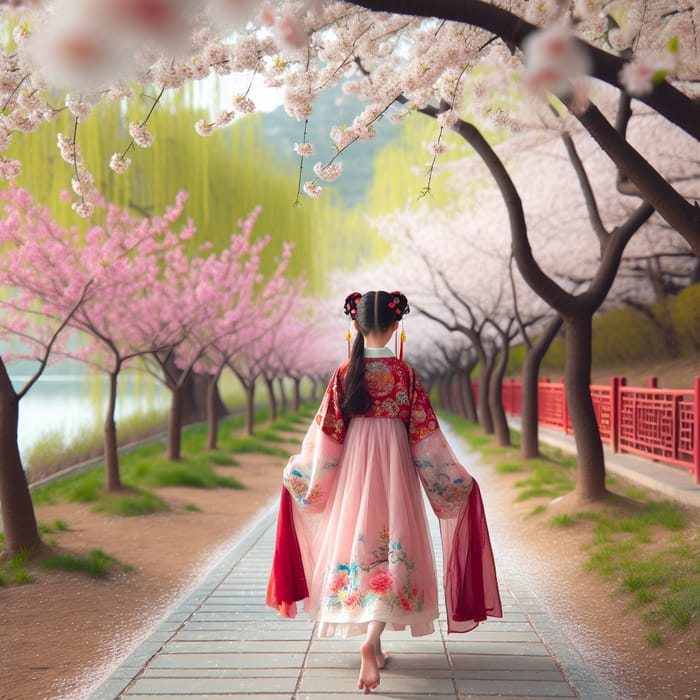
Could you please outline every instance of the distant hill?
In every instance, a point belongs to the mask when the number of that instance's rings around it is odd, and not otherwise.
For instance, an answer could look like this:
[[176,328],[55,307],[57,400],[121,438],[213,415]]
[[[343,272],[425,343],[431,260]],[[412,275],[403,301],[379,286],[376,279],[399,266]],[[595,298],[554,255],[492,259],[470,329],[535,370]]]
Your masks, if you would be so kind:
[[[343,163],[343,177],[335,183],[325,185],[334,188],[349,208],[362,204],[374,176],[374,162],[377,151],[399,138],[399,127],[383,119],[375,123],[377,137],[371,141],[350,146],[340,157]],[[332,91],[324,91],[315,102],[309,121],[307,138],[316,148],[316,155],[307,159],[304,166],[303,181],[311,180],[314,176],[312,168],[317,161],[327,162],[334,154],[334,145],[329,136],[332,126],[351,125],[355,116],[362,110],[362,104],[356,98],[344,96],[339,88]],[[297,168],[299,160],[293,150],[294,144],[303,141],[304,123],[288,116],[281,105],[276,110],[263,114],[263,131],[267,145],[274,145],[279,157],[288,163],[291,168]]]

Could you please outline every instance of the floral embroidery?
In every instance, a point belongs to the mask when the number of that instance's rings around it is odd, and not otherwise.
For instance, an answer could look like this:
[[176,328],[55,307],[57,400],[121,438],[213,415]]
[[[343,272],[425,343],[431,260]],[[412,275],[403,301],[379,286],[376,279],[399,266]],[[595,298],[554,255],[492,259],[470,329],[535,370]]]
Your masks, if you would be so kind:
[[[441,468],[447,471],[438,471],[431,461],[415,459],[414,464],[420,471],[420,476],[424,483],[430,501],[437,515],[441,517],[456,515],[470,493],[472,481],[469,477],[465,479],[459,466],[453,463],[444,463]],[[456,474],[455,478],[450,474]]]
[[[327,578],[327,594],[325,600],[325,607],[339,610],[345,608],[363,608],[370,609],[379,604],[391,610],[399,608],[407,612],[423,611],[424,597],[422,591],[411,584],[411,573],[415,567],[404,550],[400,541],[391,542],[388,530],[385,525],[378,533],[376,545],[368,559],[338,564]],[[357,540],[364,543],[365,537],[361,534]]]
[[309,505],[318,501],[321,497],[321,489],[316,485],[310,488],[308,482],[298,470],[294,469],[290,474],[283,479],[286,487],[295,498],[300,505]]
[[[367,385],[375,402],[367,417],[389,417],[401,419],[407,427],[409,442],[412,446],[423,438],[438,430],[439,425],[427,393],[417,377],[412,367],[398,358],[391,357],[378,360],[367,360]],[[340,409],[342,400],[344,375],[348,366],[347,361],[337,369],[327,389],[321,406],[315,418],[316,422],[322,431],[337,442],[343,443],[347,426]]]

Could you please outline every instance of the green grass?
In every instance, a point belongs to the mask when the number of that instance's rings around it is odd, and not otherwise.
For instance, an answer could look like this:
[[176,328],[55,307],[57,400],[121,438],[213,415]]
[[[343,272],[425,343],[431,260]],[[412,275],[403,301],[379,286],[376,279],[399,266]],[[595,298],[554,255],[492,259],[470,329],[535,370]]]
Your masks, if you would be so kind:
[[67,531],[69,528],[67,524],[64,520],[56,519],[52,524],[44,523],[38,523],[38,527],[40,534],[50,534],[58,532]]
[[32,550],[23,550],[7,560],[0,562],[0,581],[2,585],[23,585],[33,582],[34,578],[28,568],[28,564],[34,553]]
[[112,567],[115,563],[114,559],[106,554],[101,549],[94,549],[86,557],[69,554],[54,554],[45,556],[41,562],[41,568],[46,571],[51,570],[62,570],[70,572],[77,572],[84,573],[94,578],[105,579],[109,574]]
[[212,465],[212,455],[202,454],[175,462],[167,460],[163,455],[142,457],[134,455],[129,459],[125,459],[121,468],[121,472],[124,483],[140,488],[154,488],[172,486],[182,486],[206,489],[222,488],[243,489],[243,484],[238,480],[232,477],[218,475]]
[[[94,510],[121,516],[137,515],[168,510],[168,505],[164,500],[152,493],[152,489],[179,486],[206,489],[224,488],[240,490],[246,488],[235,476],[218,474],[215,467],[238,465],[235,454],[254,453],[287,458],[289,451],[276,444],[282,439],[272,426],[258,431],[252,436],[241,435],[240,430],[244,422],[243,416],[238,415],[221,420],[219,446],[215,451],[205,450],[207,425],[200,424],[186,428],[182,435],[181,451],[182,460],[170,461],[165,458],[165,446],[161,439],[122,453],[120,457],[120,476],[126,492],[104,493],[104,467],[101,463],[81,473],[72,475],[33,489],[32,496],[35,506],[56,504],[61,502],[92,503]],[[281,425],[287,427],[296,416],[281,418]],[[259,411],[255,417],[264,421],[265,411]],[[45,535],[54,530],[49,526],[43,526]]]
[[183,506],[183,510],[190,512],[202,512],[202,509],[196,504],[192,503],[188,503]]
[[168,511],[169,507],[166,501],[156,494],[146,491],[136,490],[130,493],[102,493],[91,509],[96,512],[100,512],[115,516],[122,516],[126,517],[144,515],[159,512]]
[[518,462],[505,461],[507,462],[500,462],[494,465],[494,470],[499,474],[507,474],[519,472],[523,469],[522,465]]
[[[606,478],[606,485],[611,494],[600,509],[558,514],[547,518],[548,526],[564,529],[577,525],[588,528],[590,540],[581,547],[586,554],[585,568],[608,581],[611,594],[626,601],[650,626],[645,642],[651,646],[662,645],[671,634],[697,635],[700,628],[700,529],[690,523],[686,510],[672,502],[654,500],[648,489],[622,484],[618,479]],[[467,425],[460,418],[448,417],[454,427],[498,474],[518,474],[516,500],[534,499],[537,504],[527,517],[547,515],[547,503],[575,488],[576,458],[559,450],[541,445],[542,458],[523,461],[513,454],[515,448],[496,448],[492,446],[493,436],[482,435],[479,426]],[[509,455],[504,459],[493,457],[506,449]]]

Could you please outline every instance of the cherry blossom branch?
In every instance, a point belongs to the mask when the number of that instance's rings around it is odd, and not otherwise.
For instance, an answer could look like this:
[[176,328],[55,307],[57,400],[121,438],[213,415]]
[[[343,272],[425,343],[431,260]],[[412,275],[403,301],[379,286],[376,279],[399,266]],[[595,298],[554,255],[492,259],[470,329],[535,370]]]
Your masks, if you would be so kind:
[[18,83],[15,87],[2,107],[0,111],[4,111],[8,108],[12,101],[24,82],[30,78],[30,74],[26,74]]
[[[458,2],[451,0],[432,0],[429,4],[418,0],[352,0],[352,4],[358,5],[377,12],[390,12],[425,17],[436,17],[479,27],[500,36],[506,43],[517,46],[522,49],[525,38],[539,28],[510,11],[480,0],[465,0]],[[639,96],[640,100],[661,114],[700,141],[700,102],[695,101],[666,81],[661,81],[647,94]],[[591,61],[590,75],[624,91],[618,75],[629,62],[576,38],[575,43],[584,51]]]
[[69,323],[74,315],[83,303],[87,294],[87,292],[93,281],[89,280],[84,287],[80,297],[59,326],[54,333],[46,346],[45,351],[41,359],[39,366],[36,371],[24,386],[17,394],[17,401],[21,400],[28,392],[40,377],[47,365],[52,349],[60,334],[66,327]]

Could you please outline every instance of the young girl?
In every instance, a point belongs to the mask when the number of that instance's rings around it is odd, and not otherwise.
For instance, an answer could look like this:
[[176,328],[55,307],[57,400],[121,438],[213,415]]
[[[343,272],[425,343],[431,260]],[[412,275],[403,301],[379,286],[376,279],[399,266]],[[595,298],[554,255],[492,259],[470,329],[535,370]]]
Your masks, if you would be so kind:
[[444,583],[449,632],[467,632],[488,616],[502,616],[492,553],[478,485],[455,457],[444,438],[426,392],[412,368],[385,347],[409,308],[406,297],[399,292],[353,293],[346,298],[345,309],[358,331],[349,361],[342,364],[333,375],[321,405],[297,455],[292,456],[285,470],[274,558],[266,602],[288,618],[296,616],[296,602],[302,599],[306,614],[318,623],[318,636],[348,636],[364,634],[358,688],[367,693],[378,686],[385,658],[380,639],[384,629],[399,630],[409,628],[414,636],[430,634],[438,614],[437,585],[435,566],[420,483],[440,523],[444,565]]

